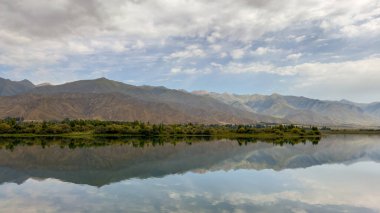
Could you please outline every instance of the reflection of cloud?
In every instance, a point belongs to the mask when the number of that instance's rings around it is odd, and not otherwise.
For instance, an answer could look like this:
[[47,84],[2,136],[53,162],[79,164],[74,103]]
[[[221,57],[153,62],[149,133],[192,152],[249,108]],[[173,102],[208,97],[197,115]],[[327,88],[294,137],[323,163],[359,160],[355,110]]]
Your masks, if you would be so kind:
[[[116,183],[99,188],[62,182],[52,179],[38,181],[30,179],[21,185],[11,184],[4,184],[0,186],[0,211],[7,212],[16,210],[22,212],[44,211],[48,212],[93,211],[100,211],[104,210],[113,211],[120,209],[127,208],[132,212],[136,211],[155,212],[159,211],[168,212],[181,212],[237,210],[241,212],[250,212],[254,210],[271,211],[308,212],[309,210],[320,211],[331,209],[338,211],[370,211],[360,207],[380,210],[380,206],[377,202],[380,198],[380,188],[376,185],[380,172],[380,164],[364,162],[349,166],[337,165],[331,165],[319,166],[306,169],[286,170],[279,172],[268,170],[264,172],[254,172],[246,170],[241,170],[233,172],[211,172],[204,174],[187,173],[183,175],[172,175],[161,178],[154,178],[142,180],[135,179],[125,182]],[[285,187],[273,187],[275,183]]]
[[[338,137],[328,137],[317,146],[299,144],[292,146],[278,146],[274,147],[270,144],[255,143],[236,149],[227,141],[217,142],[212,152],[218,152],[224,145],[228,145],[229,158],[225,158],[207,169],[207,173],[198,173],[188,172],[176,175],[167,175],[162,177],[143,179],[132,179],[103,186],[99,188],[86,185],[68,183],[53,179],[29,179],[20,185],[8,183],[0,185],[0,212],[6,212],[16,210],[24,213],[23,208],[38,211],[100,211],[104,210],[115,211],[126,208],[131,211],[160,212],[215,211],[220,212],[238,210],[242,212],[251,212],[255,210],[266,212],[286,211],[291,212],[308,212],[312,210],[316,212],[336,211],[363,212],[369,208],[380,212],[380,186],[378,182],[380,175],[380,163],[362,161],[378,155],[378,137],[362,136]],[[257,157],[266,157],[262,153],[278,156],[278,161],[286,165],[286,158],[296,158],[294,154],[311,156],[315,159],[323,159],[319,165],[301,169],[287,169],[279,171],[268,169],[258,171],[245,169],[231,170],[227,172],[214,170],[238,168],[247,168],[249,161],[258,163],[259,158],[251,158],[255,153]],[[190,148],[204,151],[206,147],[195,145],[186,148],[187,154],[193,157],[185,160],[190,161],[194,156],[189,152]],[[169,164],[156,164],[161,166],[176,167],[171,161]],[[248,151],[248,155],[240,154],[244,149]],[[350,164],[329,164],[332,162],[341,162]],[[179,159],[173,153],[169,155],[174,159]],[[209,159],[212,157],[209,152],[205,151]],[[181,144],[177,144],[176,149],[180,149]],[[361,159],[358,164],[353,159]]]
[[295,177],[306,190],[301,195],[293,197],[292,199],[315,205],[316,204],[350,205],[360,207],[365,207],[380,210],[380,187],[378,184],[378,178],[380,175],[379,164],[371,162],[361,162],[349,166],[341,165],[334,165],[328,168],[321,166],[310,168],[308,172],[301,170]]
[[[372,209],[380,212],[380,205],[377,200],[380,200],[380,187],[376,187],[377,181],[380,176],[379,164],[367,162],[363,162],[348,166],[341,165],[321,166],[312,167],[306,170],[287,170],[270,175],[275,175],[280,176],[278,180],[282,180],[284,183],[288,183],[292,178],[295,182],[287,189],[273,189],[275,192],[263,192],[257,193],[254,188],[249,192],[236,192],[237,189],[232,186],[222,191],[215,192],[206,196],[206,191],[210,188],[191,193],[191,198],[196,199],[203,200],[207,199],[209,203],[215,206],[229,205],[237,208],[250,205],[267,207],[283,205],[285,203],[289,206],[298,207],[292,208],[292,212],[307,212],[299,206],[304,206],[310,208],[328,206],[336,208],[342,208],[348,210],[357,211],[361,209],[368,211]],[[266,188],[271,188],[271,180],[265,181],[265,179],[259,184]],[[185,194],[178,193],[182,200],[186,200],[190,197]],[[232,182],[239,180],[232,180],[226,184],[233,184]],[[214,188],[212,183],[210,189]],[[378,172],[371,172],[376,169]],[[360,171],[360,175],[355,174]]]

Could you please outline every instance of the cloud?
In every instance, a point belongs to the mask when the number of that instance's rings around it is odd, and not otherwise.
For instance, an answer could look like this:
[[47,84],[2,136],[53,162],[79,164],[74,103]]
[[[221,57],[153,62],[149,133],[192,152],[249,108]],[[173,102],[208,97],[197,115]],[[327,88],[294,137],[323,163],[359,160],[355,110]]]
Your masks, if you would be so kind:
[[245,50],[243,49],[236,49],[232,51],[231,52],[230,54],[233,59],[238,59],[242,58],[245,54]]
[[345,97],[362,101],[370,101],[372,97],[376,96],[377,91],[380,91],[380,73],[378,68],[380,67],[380,58],[377,57],[371,58],[353,61],[347,61],[331,63],[308,63],[280,68],[279,70],[287,71],[297,73],[298,77],[296,78],[294,87],[290,90],[293,92],[300,90],[309,95],[326,99],[327,98]]
[[289,60],[298,60],[301,56],[302,58],[302,53],[296,53],[292,54],[289,54],[286,58]]
[[371,20],[370,21],[358,24],[353,24],[347,25],[341,28],[340,32],[348,37],[365,37],[369,36],[371,37],[375,37],[380,35],[380,18],[376,18]]
[[256,50],[251,52],[253,55],[261,55],[259,56],[266,55],[271,53],[275,53],[280,51],[280,50],[272,48],[266,47],[258,47]]
[[175,67],[170,70],[170,75],[178,75],[182,74],[187,75],[196,75],[207,74],[211,73],[211,69],[206,68],[206,69],[187,68],[178,67]]
[[181,51],[175,52],[169,55],[166,59],[183,59],[197,57],[203,57],[206,55],[204,51],[199,47],[201,46],[195,45],[190,45],[185,48],[185,50]]
[[[211,62],[226,64],[222,72],[235,73],[279,73],[290,76],[293,72],[291,68],[281,71],[278,67],[284,68],[301,60],[302,62],[317,65],[345,61],[356,61],[365,60],[377,51],[376,46],[380,45],[380,0],[344,0],[328,1],[304,0],[276,1],[272,0],[224,0],[207,2],[199,0],[190,1],[184,0],[165,1],[161,0],[111,0],[107,1],[89,0],[60,0],[54,1],[32,0],[25,2],[10,0],[2,0],[0,6],[0,74],[18,81],[27,77],[34,81],[40,81],[40,71],[46,73],[44,81],[54,81],[60,83],[70,80],[91,76],[91,74],[108,70],[108,74],[115,77],[122,74],[121,79],[128,79],[133,75],[147,75],[162,78],[161,74],[168,74],[172,68],[182,67],[188,74],[193,66],[198,70],[206,70]],[[132,59],[153,57],[157,59],[144,63]],[[325,53],[335,56],[326,58]],[[149,71],[145,70],[147,65],[151,65]],[[82,67],[75,71],[73,67]],[[347,89],[352,86],[346,83]]]
[[297,42],[301,42],[305,40],[306,38],[306,36],[304,35],[300,36],[299,36],[293,39]]
[[224,66],[223,65],[219,65],[219,69],[224,73],[233,74],[254,73],[269,73],[280,74],[280,73],[276,71],[275,67],[271,64],[257,63],[251,63],[247,64],[243,63],[239,63],[231,62]]
[[368,101],[380,91],[380,73],[378,68],[380,67],[380,59],[377,55],[366,59],[347,61],[326,63],[316,62],[299,64],[291,66],[278,66],[268,63],[239,63],[231,62],[225,65],[214,63],[212,66],[221,72],[227,74],[268,74],[280,76],[286,76],[292,78],[289,83],[288,92],[291,94],[298,94],[325,99],[333,99],[347,97],[345,98],[354,99],[362,101]]

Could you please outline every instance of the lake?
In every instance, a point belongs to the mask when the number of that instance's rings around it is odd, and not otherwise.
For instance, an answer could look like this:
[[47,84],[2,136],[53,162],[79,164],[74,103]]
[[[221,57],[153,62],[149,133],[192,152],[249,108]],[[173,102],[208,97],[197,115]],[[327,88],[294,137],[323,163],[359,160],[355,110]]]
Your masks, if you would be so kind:
[[87,141],[70,139],[0,139],[0,212],[237,212],[362,212],[380,212],[380,137],[361,135],[334,135],[322,138],[319,142],[302,141],[264,142],[259,141],[235,140],[180,139],[172,141],[132,139],[98,139],[90,147]]

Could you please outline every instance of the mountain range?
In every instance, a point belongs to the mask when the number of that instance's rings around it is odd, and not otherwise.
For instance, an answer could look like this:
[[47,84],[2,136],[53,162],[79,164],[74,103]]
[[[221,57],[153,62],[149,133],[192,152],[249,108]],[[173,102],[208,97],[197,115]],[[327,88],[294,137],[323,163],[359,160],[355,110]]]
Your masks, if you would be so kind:
[[204,91],[189,92],[182,90],[176,90],[163,87],[141,86],[135,86],[103,78],[92,80],[83,80],[57,85],[44,84],[36,85],[27,80],[15,81],[0,78],[0,118],[9,117],[22,117],[26,120],[60,120],[65,118],[76,119],[90,119],[130,121],[137,120],[155,123],[185,123],[189,122],[211,124],[225,124],[229,123],[238,124],[271,123],[289,123],[309,125],[332,126],[380,126],[380,102],[367,104],[356,103],[345,100],[339,101],[328,101],[292,96],[283,96],[278,94],[268,95],[240,95],[225,93],[221,94]]

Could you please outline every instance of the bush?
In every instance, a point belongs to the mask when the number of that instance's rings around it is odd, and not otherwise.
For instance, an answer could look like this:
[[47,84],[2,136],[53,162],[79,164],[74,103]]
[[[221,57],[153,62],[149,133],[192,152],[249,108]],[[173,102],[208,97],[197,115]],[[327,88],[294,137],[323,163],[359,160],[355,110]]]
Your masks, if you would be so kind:
[[0,123],[0,133],[10,133],[12,129],[10,125],[5,123]]

